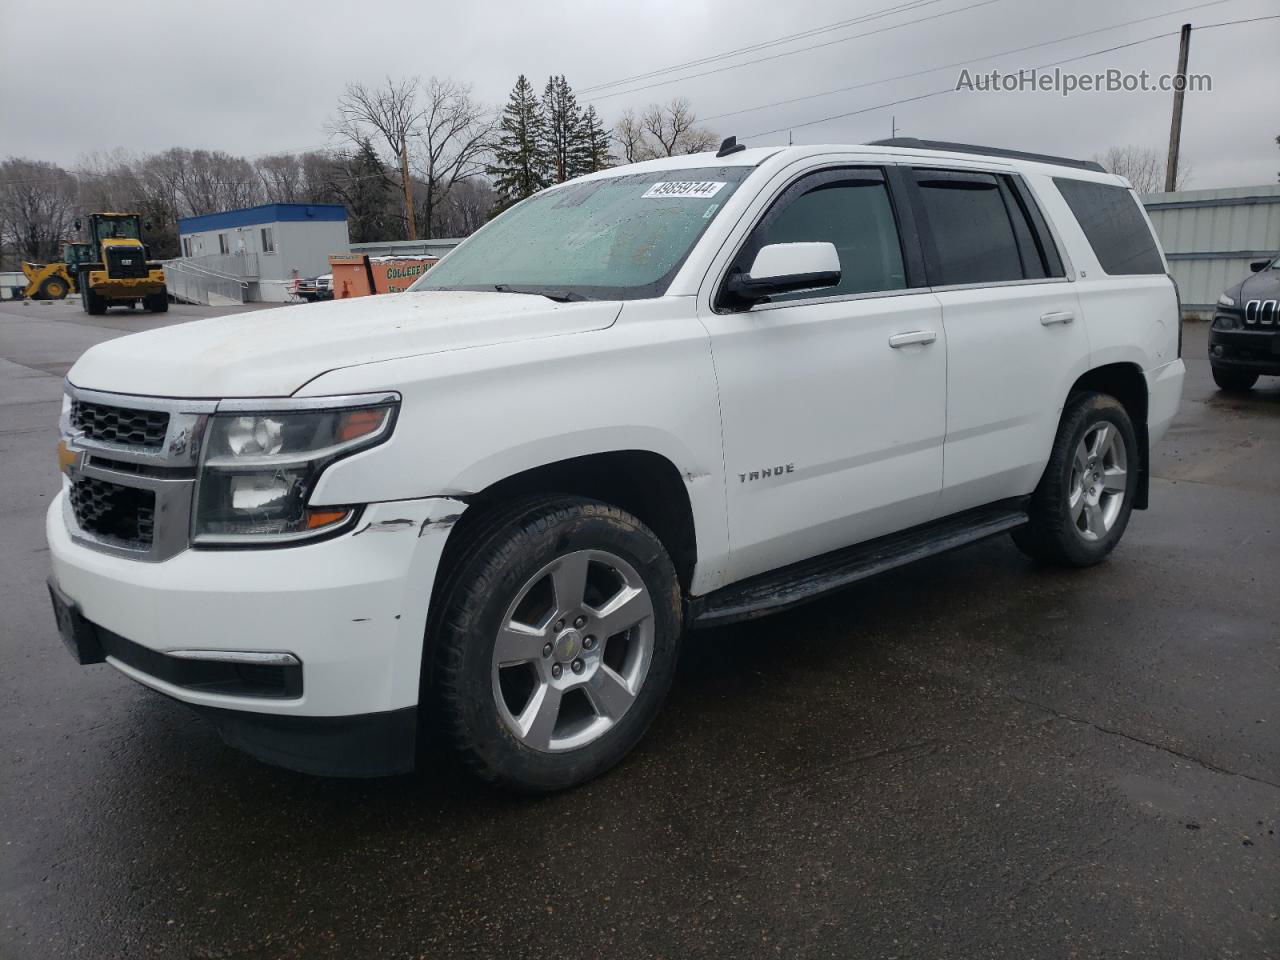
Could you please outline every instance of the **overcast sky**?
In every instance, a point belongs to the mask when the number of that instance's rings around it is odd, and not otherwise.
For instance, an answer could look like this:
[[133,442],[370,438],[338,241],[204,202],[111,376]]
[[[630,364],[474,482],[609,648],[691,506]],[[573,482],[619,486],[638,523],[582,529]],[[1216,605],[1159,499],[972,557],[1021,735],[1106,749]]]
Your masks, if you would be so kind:
[[[562,73],[611,125],[622,110],[682,94],[703,118],[858,84],[855,89],[710,120],[711,129],[755,144],[788,142],[788,125],[795,142],[861,142],[890,135],[893,115],[900,135],[971,142],[1086,157],[1117,144],[1167,148],[1171,94],[951,93],[818,123],[808,122],[956,86],[959,67],[879,84],[874,81],[977,58],[1158,14],[1157,19],[971,65],[972,71],[1039,66],[1178,29],[1280,13],[1273,0],[1227,0],[1175,14],[1198,0],[914,0],[918,8],[593,94],[586,88],[899,6],[908,0],[706,0],[471,2],[430,4],[384,0],[253,0],[46,4],[2,0],[0,15],[7,41],[0,57],[0,153],[71,163],[91,152],[119,148],[148,152],[174,146],[215,148],[246,155],[322,147],[336,100],[347,80],[375,83],[385,75],[445,75],[472,84],[477,98],[499,107],[521,71],[541,90],[549,73]],[[1280,20],[1193,31],[1189,70],[1212,75],[1213,92],[1188,94],[1182,145],[1193,188],[1274,183],[1280,170],[1280,112],[1276,107]],[[1178,38],[1172,35],[1062,66],[1064,70],[1173,72]],[[768,56],[774,58],[693,78],[681,77]],[[621,92],[660,80],[670,82],[644,90]]]

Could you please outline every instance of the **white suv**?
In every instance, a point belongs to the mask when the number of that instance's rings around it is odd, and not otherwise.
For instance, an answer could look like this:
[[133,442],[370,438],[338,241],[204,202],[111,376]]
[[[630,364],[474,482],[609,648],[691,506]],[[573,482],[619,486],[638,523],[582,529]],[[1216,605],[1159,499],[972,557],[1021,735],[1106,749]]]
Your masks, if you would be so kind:
[[273,763],[320,774],[369,775],[410,770],[419,737],[443,737],[482,778],[529,792],[563,788],[602,773],[638,743],[672,682],[682,630],[776,613],[882,570],[1005,531],[1033,558],[1081,567],[1104,559],[1147,498],[1149,450],[1176,414],[1184,375],[1177,294],[1143,210],[1126,182],[1087,162],[928,142],[745,149],[728,140],[720,151],[615,168],[543,191],[483,227],[405,293],[206,320],[116,339],[87,351],[67,376],[60,456],[64,483],[47,516],[54,604],[63,637],[82,664],[105,660],[130,677],[209,714],[229,742]]

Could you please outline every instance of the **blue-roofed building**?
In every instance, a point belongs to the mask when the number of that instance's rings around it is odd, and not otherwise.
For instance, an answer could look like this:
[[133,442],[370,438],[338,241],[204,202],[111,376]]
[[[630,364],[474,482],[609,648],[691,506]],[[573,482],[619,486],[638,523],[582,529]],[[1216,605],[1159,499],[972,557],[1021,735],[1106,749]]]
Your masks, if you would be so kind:
[[198,270],[241,279],[245,299],[280,302],[288,301],[293,280],[329,274],[328,256],[349,252],[349,234],[345,207],[338,204],[279,203],[178,219],[182,259]]

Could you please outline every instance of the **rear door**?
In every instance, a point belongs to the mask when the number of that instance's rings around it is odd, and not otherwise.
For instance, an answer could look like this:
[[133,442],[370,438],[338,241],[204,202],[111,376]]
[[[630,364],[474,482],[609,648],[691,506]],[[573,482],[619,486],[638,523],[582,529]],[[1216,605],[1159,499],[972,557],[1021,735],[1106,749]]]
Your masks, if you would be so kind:
[[1017,174],[919,167],[910,175],[930,282],[941,303],[947,350],[947,420],[941,505],[946,514],[1033,491],[1046,464],[1069,386],[1088,367],[1090,348],[1074,285],[1067,281],[1065,266],[1033,196]]

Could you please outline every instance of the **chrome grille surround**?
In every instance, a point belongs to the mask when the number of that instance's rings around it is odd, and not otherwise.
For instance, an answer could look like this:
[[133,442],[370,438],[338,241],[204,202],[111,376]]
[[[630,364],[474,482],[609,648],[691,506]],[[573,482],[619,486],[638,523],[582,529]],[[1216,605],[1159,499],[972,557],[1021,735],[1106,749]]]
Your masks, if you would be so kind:
[[[339,396],[250,398],[210,400],[136,396],[83,389],[65,380],[64,387],[68,400],[60,421],[60,433],[72,461],[63,470],[63,516],[71,538],[79,544],[106,553],[140,561],[161,562],[179,554],[191,546],[192,515],[209,418],[217,413],[302,412],[401,402],[401,395],[394,391]],[[135,527],[140,533],[150,527],[152,534],[149,545],[144,534],[133,540],[123,540],[84,528],[77,520],[72,493],[72,485],[90,479],[155,494],[151,519],[141,516]],[[76,402],[124,410],[131,414],[168,415],[162,443],[155,446],[125,443],[92,437],[74,424],[71,412]],[[259,545],[251,537],[226,542]],[[385,433],[389,435],[394,419],[389,421]]]
[[[63,517],[73,541],[101,552],[152,563],[167,560],[188,548],[193,496],[206,424],[218,401],[134,396],[81,389],[67,381],[64,387],[70,401],[60,423],[61,438],[74,458],[64,472]],[[101,498],[88,496],[87,480],[151,493],[155,499],[150,518],[139,516],[135,525],[137,537],[125,540],[102,531],[84,511],[100,508]],[[105,431],[86,427],[82,412],[93,407],[92,424],[135,422],[142,424],[141,433],[133,429]],[[163,416],[164,430],[157,443],[155,437]],[[98,487],[93,492],[110,494],[110,487]],[[86,525],[77,519],[77,502]],[[73,488],[79,483],[78,494],[73,499]],[[149,525],[151,532],[149,543],[145,534]]]

